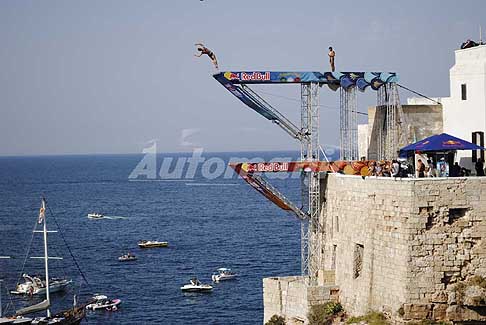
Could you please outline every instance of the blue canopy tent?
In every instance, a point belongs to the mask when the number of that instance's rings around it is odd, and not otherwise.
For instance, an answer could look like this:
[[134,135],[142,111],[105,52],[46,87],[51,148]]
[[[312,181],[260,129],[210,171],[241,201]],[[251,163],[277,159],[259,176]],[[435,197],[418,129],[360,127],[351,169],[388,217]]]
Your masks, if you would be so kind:
[[438,135],[434,135],[404,147],[400,149],[400,157],[406,157],[408,152],[412,151],[429,152],[439,152],[459,150],[486,150],[485,148],[461,139],[457,138],[445,133],[443,133]]

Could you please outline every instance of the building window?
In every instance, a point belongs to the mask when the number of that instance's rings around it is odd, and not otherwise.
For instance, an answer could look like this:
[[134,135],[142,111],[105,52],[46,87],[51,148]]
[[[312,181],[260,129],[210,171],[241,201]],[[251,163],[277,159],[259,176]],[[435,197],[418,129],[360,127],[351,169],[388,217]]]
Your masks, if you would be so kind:
[[337,245],[333,245],[332,250],[332,257],[331,266],[331,270],[335,270],[336,266],[336,259],[337,249]]
[[[477,131],[472,133],[472,143],[476,144],[480,146],[484,146],[484,132],[480,131]],[[484,163],[485,155],[483,150],[473,150],[472,153],[472,161],[473,163],[477,162],[478,158],[481,158]]]
[[467,100],[467,89],[466,84],[461,84],[461,96],[462,100]]
[[358,244],[355,245],[354,256],[354,261],[353,272],[354,278],[358,278],[361,275],[363,266],[363,261],[364,245]]

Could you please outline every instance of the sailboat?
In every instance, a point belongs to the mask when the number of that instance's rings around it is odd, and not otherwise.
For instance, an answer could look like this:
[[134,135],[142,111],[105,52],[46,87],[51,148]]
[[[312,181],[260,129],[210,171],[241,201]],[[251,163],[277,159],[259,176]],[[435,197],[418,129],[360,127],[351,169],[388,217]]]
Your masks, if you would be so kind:
[[[43,229],[39,231],[35,230],[33,232],[38,232],[43,234],[44,248],[44,257],[37,257],[44,259],[45,279],[35,278],[37,281],[32,278],[32,282],[39,282],[33,284],[38,286],[38,289],[42,289],[37,294],[45,294],[45,299],[40,303],[17,310],[15,315],[10,318],[15,320],[14,323],[35,324],[47,324],[70,325],[79,324],[85,316],[85,306],[76,306],[76,301],[73,305],[74,308],[52,315],[50,310],[51,302],[50,297],[51,289],[56,290],[70,283],[62,282],[63,280],[56,279],[54,283],[55,287],[51,286],[51,279],[49,277],[49,259],[61,259],[54,257],[49,257],[48,252],[47,234],[55,231],[47,231],[46,212],[46,202],[44,198],[42,198],[39,214],[38,223],[43,225]],[[33,319],[24,317],[26,315],[45,310],[47,313],[46,317],[38,317]]]
[[[22,276],[25,282],[17,285],[15,291],[11,291],[12,294],[37,295],[40,294],[45,294],[47,289],[46,286],[46,282],[39,277],[35,276],[30,276],[27,274],[23,274]],[[49,282],[49,289],[50,293],[57,292],[63,290],[67,286],[72,283],[72,280],[53,278],[51,278]]]

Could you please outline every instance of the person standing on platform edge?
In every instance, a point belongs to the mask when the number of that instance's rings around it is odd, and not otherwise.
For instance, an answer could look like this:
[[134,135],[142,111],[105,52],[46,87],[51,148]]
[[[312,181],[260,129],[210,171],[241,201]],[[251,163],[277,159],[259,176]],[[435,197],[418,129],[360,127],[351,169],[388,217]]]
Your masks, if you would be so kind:
[[484,169],[484,163],[482,159],[480,157],[475,164],[476,174],[478,176],[485,176]]
[[331,67],[331,71],[334,72],[335,70],[335,52],[332,47],[329,47],[329,53],[328,53],[330,65]]

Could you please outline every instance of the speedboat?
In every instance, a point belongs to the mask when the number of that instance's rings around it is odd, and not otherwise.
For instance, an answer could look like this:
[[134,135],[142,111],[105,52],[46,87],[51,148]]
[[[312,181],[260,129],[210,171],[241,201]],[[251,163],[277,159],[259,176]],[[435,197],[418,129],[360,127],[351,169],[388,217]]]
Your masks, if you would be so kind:
[[164,247],[168,247],[168,242],[162,242],[154,240],[142,240],[138,242],[138,246],[141,248],[149,248]]
[[[39,277],[33,276],[32,277],[27,274],[22,274],[25,282],[17,285],[15,291],[11,291],[12,294],[37,295],[46,293],[46,288],[45,281],[41,280]],[[72,283],[72,280],[63,279],[57,278],[51,278],[49,281],[49,292],[52,293],[57,292],[63,290],[67,286]]]
[[138,258],[134,255],[130,253],[128,253],[123,255],[119,257],[118,256],[118,260],[121,262],[126,262],[138,260],[136,259]]
[[218,270],[217,268],[217,273],[214,273],[212,276],[212,280],[215,282],[223,281],[228,280],[232,280],[236,278],[237,276],[238,275],[230,270],[232,269],[224,268],[219,268]]
[[99,213],[89,213],[87,216],[88,218],[93,219],[103,219],[104,217],[104,215]]
[[211,292],[213,288],[212,286],[207,284],[203,284],[196,278],[191,278],[190,283],[185,285],[180,288],[184,292]]
[[116,310],[119,304],[120,305],[122,300],[118,299],[108,299],[108,297],[104,295],[96,295],[91,299],[93,299],[92,303],[86,305],[86,309],[93,310],[105,309],[106,310]]

